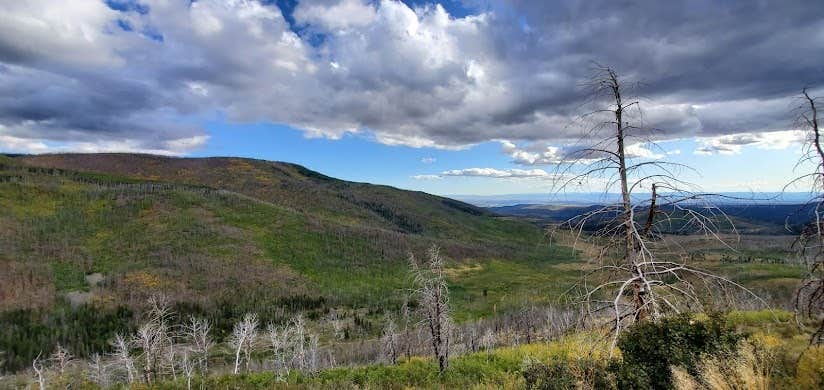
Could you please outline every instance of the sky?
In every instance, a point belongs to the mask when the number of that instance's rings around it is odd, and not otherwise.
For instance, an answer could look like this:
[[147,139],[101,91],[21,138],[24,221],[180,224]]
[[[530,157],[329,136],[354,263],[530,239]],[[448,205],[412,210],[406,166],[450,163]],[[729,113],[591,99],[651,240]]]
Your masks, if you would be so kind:
[[[806,136],[794,122],[800,89],[807,87],[811,95],[824,97],[824,4],[820,0],[583,1],[464,0],[458,1],[278,0],[26,0],[0,2],[0,153],[137,152],[181,156],[239,156],[298,163],[331,176],[445,195],[543,193],[557,189],[559,167],[568,163],[570,154],[594,141],[582,136],[591,124],[582,115],[599,108],[603,101],[591,98],[585,85],[597,63],[614,68],[641,109],[631,120],[640,127],[656,131],[627,145],[632,160],[682,163],[694,168],[678,174],[708,191],[777,191],[807,167],[795,168]],[[603,182],[584,183],[577,190],[596,191]]]

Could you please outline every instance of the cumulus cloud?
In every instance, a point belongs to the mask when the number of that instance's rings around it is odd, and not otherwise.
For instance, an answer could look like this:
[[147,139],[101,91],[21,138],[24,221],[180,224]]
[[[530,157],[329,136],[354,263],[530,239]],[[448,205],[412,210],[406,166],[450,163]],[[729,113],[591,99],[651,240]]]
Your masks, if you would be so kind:
[[745,133],[723,136],[698,138],[700,145],[695,151],[696,154],[705,155],[724,154],[728,155],[733,154],[739,154],[745,146],[753,146],[762,149],[785,149],[792,146],[796,146],[804,142],[806,137],[804,131],[791,130],[786,131],[782,131],[759,133]]
[[[560,147],[543,143],[531,143],[521,147],[510,141],[501,141],[501,152],[510,156],[512,163],[523,165],[553,165],[571,163],[589,164],[607,155],[586,150],[594,147],[585,145],[568,145]],[[666,152],[659,147],[651,147],[644,143],[628,144],[625,150],[625,156],[630,159],[642,159],[655,160],[663,158]]]
[[341,30],[352,27],[359,26],[366,26],[373,23],[377,17],[375,9],[371,6],[360,0],[342,0],[338,2],[325,2],[325,4],[314,4],[310,2],[305,2],[299,3],[294,12],[294,18],[302,24],[317,26],[329,30]]
[[[283,123],[304,130],[307,136],[337,139],[348,133],[364,133],[383,144],[457,149],[492,140],[507,140],[517,146],[508,153],[514,161],[526,165],[549,164],[563,156],[565,146],[581,134],[568,125],[578,113],[583,97],[578,81],[587,76],[590,59],[609,64],[630,78],[645,81],[644,119],[649,126],[661,129],[660,139],[707,138],[787,130],[788,101],[806,83],[821,95],[824,78],[818,58],[803,54],[824,50],[824,8],[811,6],[808,1],[640,2],[627,5],[609,1],[555,2],[491,1],[465,17],[455,17],[439,4],[412,7],[395,0],[343,0],[301,1],[293,11],[255,0],[70,0],[0,2],[0,136],[14,140],[19,147],[83,144],[111,145],[184,154],[203,144],[206,134],[202,124],[218,112],[231,121]],[[658,158],[642,145],[636,151],[641,157]]]
[[435,157],[424,157],[419,161],[424,164],[431,164],[437,161]]

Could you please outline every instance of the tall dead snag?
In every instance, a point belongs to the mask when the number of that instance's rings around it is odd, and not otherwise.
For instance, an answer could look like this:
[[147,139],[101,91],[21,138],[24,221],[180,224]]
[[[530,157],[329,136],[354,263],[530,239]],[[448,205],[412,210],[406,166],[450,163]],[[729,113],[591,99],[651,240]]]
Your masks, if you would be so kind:
[[614,332],[613,345],[622,330],[631,323],[656,320],[667,314],[704,308],[703,296],[720,294],[720,298],[727,300],[731,298],[726,290],[731,286],[743,287],[725,278],[688,265],[683,251],[679,248],[665,248],[668,244],[661,233],[673,230],[706,234],[718,238],[719,223],[733,225],[719,209],[703,203],[713,194],[697,194],[691,185],[677,176],[691,168],[676,163],[664,161],[655,156],[652,130],[642,128],[640,101],[630,96],[636,85],[624,82],[612,68],[596,64],[593,75],[585,84],[595,109],[581,117],[584,133],[579,145],[565,156],[557,171],[561,191],[589,180],[597,180],[605,193],[618,192],[618,198],[616,202],[572,218],[561,226],[575,232],[576,240],[588,240],[600,250],[593,251],[595,268],[584,281],[584,304],[592,320],[608,318]]
[[149,309],[145,314],[145,318],[142,324],[138,328],[133,338],[132,344],[138,346],[142,352],[141,357],[144,381],[149,384],[158,379],[160,362],[161,364],[164,357],[164,353],[169,351],[174,344],[170,330],[169,321],[171,314],[169,303],[166,297],[161,296],[149,298]]
[[238,374],[242,356],[245,360],[246,368],[248,373],[250,365],[251,354],[256,342],[258,330],[258,319],[256,313],[247,313],[242,320],[234,325],[233,331],[229,338],[228,344],[233,348],[235,356],[235,361],[233,370],[233,374]]
[[184,338],[190,345],[192,356],[192,360],[202,373],[208,372],[208,367],[209,353],[214,344],[209,334],[211,330],[212,326],[208,319],[202,318],[190,317],[190,321],[182,326],[182,333]]
[[41,356],[42,352],[37,355],[37,356],[32,363],[32,367],[35,374],[39,389],[41,390],[45,390],[47,386],[45,369],[41,360]]
[[438,363],[440,373],[443,373],[448,365],[449,350],[450,346],[451,322],[449,305],[448,288],[443,270],[444,262],[438,247],[434,246],[428,250],[428,260],[423,264],[419,264],[413,255],[410,255],[410,266],[414,277],[415,293],[418,297],[423,319],[429,334],[433,353]]
[[394,318],[390,315],[386,313],[385,320],[385,325],[382,332],[381,342],[383,355],[387,362],[393,365],[397,364],[397,360],[399,353],[398,334]]
[[805,87],[800,98],[801,103],[797,109],[797,127],[806,131],[806,140],[802,156],[797,166],[811,164],[815,166],[812,172],[796,178],[791,184],[798,182],[807,181],[812,183],[812,192],[817,194],[808,204],[812,209],[812,221],[804,227],[794,244],[807,267],[807,272],[795,295],[794,305],[799,323],[808,321],[816,324],[810,340],[811,344],[820,344],[824,342],[824,230],[824,221],[822,221],[824,209],[824,150],[818,119],[817,105],[819,98],[811,96]]

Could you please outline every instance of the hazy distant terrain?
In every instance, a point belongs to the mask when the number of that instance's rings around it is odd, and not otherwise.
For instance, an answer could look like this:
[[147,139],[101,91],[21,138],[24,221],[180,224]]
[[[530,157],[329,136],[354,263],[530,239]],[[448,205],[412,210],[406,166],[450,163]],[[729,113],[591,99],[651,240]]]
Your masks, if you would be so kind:
[[[720,203],[713,205],[714,209],[705,212],[712,212],[729,218],[732,224],[723,231],[730,233],[778,235],[787,234],[797,234],[812,218],[815,205],[803,203],[772,203],[761,201],[754,201],[747,203],[742,201],[735,203]],[[502,215],[518,216],[532,220],[540,224],[555,224],[562,223],[579,215],[601,208],[602,204],[515,204],[517,205],[488,207],[490,211]],[[671,233],[690,233],[679,231],[681,227],[676,224],[671,227]],[[703,206],[692,206],[696,210],[701,210]],[[673,211],[670,207],[669,212]]]

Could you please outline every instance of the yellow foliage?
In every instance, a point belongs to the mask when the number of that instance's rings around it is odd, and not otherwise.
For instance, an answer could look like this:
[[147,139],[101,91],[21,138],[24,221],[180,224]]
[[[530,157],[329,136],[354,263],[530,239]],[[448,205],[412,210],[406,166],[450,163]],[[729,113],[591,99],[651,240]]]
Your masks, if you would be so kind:
[[803,353],[799,360],[796,372],[796,382],[802,389],[819,389],[824,388],[824,346],[816,346],[808,349]]
[[156,289],[166,284],[164,280],[160,276],[141,271],[133,272],[127,274],[124,278],[124,282],[129,285],[141,289]]
[[[713,390],[767,390],[773,388],[771,373],[776,360],[777,349],[782,346],[781,340],[773,336],[761,333],[754,335],[749,341],[740,343],[736,356],[731,358],[727,357],[717,357],[704,361],[699,371],[700,381],[705,384],[705,388]],[[698,381],[681,368],[672,368],[675,387],[680,390],[689,390],[703,388]]]
[[[568,360],[582,358],[589,358],[595,360],[603,361],[609,359],[609,337],[601,332],[593,331],[573,333],[549,343],[537,343],[505,348],[496,349],[494,354],[507,360],[522,360],[527,357],[541,361],[548,361],[554,359]],[[616,349],[614,356],[619,356]]]

